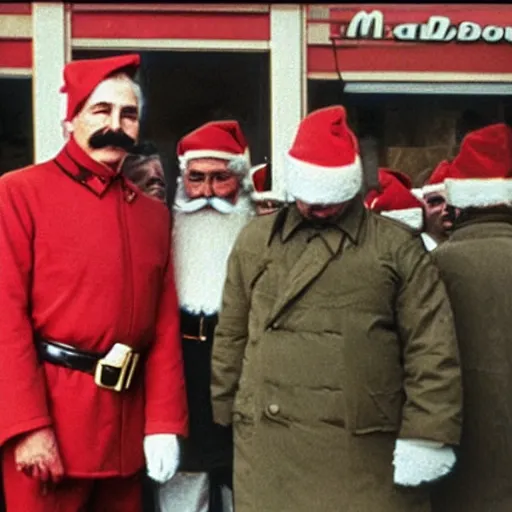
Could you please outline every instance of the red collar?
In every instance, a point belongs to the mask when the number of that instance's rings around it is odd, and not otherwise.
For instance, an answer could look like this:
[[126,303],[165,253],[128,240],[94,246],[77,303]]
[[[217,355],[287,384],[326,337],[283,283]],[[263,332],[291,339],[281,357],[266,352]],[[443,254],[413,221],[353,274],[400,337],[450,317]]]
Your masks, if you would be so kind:
[[120,171],[121,163],[116,171],[101,163],[94,160],[88,155],[84,151],[76,142],[72,135],[69,140],[56,157],[54,161],[59,168],[66,174],[74,180],[87,188],[96,195],[100,197],[104,195],[111,183],[117,179],[121,179],[123,188],[127,191],[127,199],[131,202],[139,192],[136,186],[128,180],[126,180]]

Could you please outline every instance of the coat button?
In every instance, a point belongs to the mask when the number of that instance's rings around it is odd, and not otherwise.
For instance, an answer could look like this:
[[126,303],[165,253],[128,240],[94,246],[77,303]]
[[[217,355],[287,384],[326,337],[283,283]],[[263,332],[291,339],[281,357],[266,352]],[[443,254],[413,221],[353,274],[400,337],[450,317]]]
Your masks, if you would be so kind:
[[270,404],[267,409],[268,411],[271,415],[275,415],[279,413],[280,412],[280,408],[278,404]]

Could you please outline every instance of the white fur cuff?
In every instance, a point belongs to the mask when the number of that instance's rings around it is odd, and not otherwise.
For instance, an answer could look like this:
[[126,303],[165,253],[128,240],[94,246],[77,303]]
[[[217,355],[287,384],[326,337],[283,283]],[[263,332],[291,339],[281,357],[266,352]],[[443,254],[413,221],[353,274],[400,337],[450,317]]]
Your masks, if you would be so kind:
[[445,191],[446,188],[444,183],[439,183],[435,184],[428,184],[423,186],[421,190],[422,194],[422,198],[423,197],[427,194],[429,194],[435,192],[441,192]]
[[409,440],[397,439],[395,447],[393,464],[394,466],[394,483],[405,486],[416,486],[422,483],[435,481],[450,472],[456,460],[454,452],[452,448],[433,441],[417,440]]

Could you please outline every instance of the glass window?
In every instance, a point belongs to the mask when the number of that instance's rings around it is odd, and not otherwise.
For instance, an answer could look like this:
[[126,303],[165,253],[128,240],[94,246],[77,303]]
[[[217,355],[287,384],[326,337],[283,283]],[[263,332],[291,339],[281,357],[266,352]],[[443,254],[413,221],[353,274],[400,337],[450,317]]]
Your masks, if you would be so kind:
[[308,84],[308,111],[334,104],[343,104],[347,109],[349,124],[359,137],[369,133],[376,136],[379,142],[379,166],[386,166],[408,173],[413,179],[415,185],[421,185],[440,161],[455,156],[462,137],[469,131],[503,119],[503,109],[506,98],[496,95],[413,94],[351,93],[342,94],[340,82],[336,80],[317,80],[309,79]]
[[0,174],[29,165],[33,162],[33,134],[32,111],[32,78],[0,78]]

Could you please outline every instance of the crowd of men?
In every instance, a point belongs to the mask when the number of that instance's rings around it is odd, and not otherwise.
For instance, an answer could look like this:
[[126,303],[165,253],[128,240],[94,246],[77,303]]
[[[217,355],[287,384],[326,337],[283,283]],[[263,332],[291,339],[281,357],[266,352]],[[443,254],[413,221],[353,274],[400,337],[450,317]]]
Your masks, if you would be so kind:
[[512,336],[508,321],[512,272],[507,271],[512,245],[512,129],[503,122],[467,132],[454,159],[441,162],[422,187],[414,188],[409,175],[394,169],[378,169],[378,186],[366,191],[360,145],[342,105],[313,111],[302,120],[283,164],[286,198],[272,190],[270,162],[253,165],[241,125],[234,119],[208,122],[182,137],[175,150],[180,169],[175,196],[169,198],[167,174],[156,146],[139,138],[142,93],[134,78],[140,63],[138,54],[71,62],[65,66],[63,92],[67,93],[66,143],[54,159],[7,173],[0,180],[0,388],[0,440],[6,511],[224,512],[509,512],[512,508],[509,466],[512,456]]

